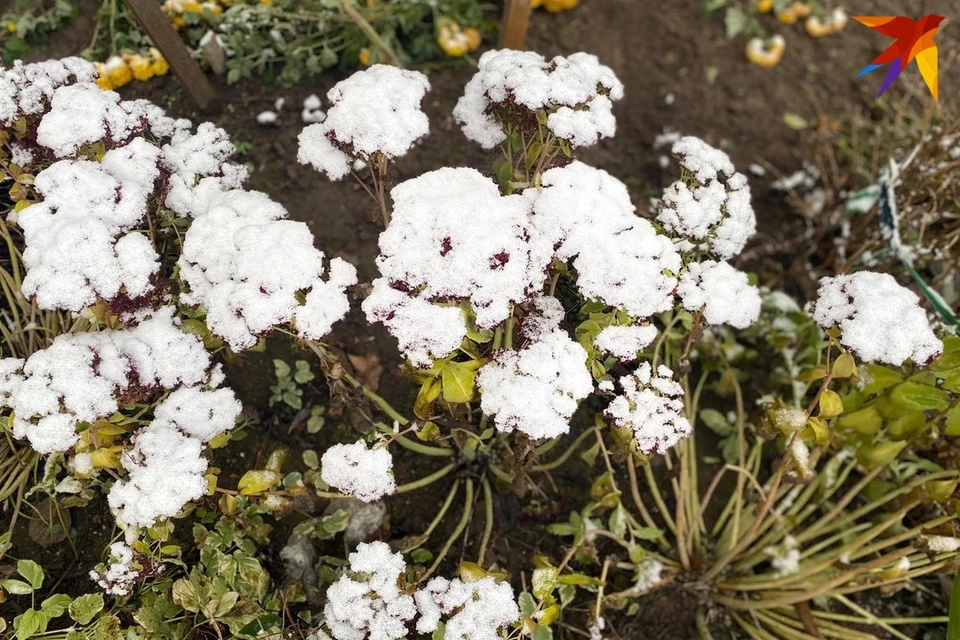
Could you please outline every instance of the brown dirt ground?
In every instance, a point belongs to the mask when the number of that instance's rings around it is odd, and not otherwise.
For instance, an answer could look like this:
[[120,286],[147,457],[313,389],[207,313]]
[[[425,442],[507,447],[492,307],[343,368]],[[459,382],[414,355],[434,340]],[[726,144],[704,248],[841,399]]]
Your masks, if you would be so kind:
[[[527,47],[549,56],[582,50],[597,54],[624,82],[627,96],[616,105],[618,136],[582,152],[582,160],[610,171],[628,184],[642,213],[647,210],[646,200],[673,178],[660,167],[651,143],[665,127],[699,136],[726,149],[742,171],[752,162],[768,168],[766,178],[751,177],[760,230],[752,245],[752,256],[774,256],[791,231],[793,215],[768,183],[799,168],[809,152],[811,132],[791,130],[782,119],[788,111],[812,122],[819,114],[839,115],[856,111],[878,115],[874,96],[882,80],[879,74],[856,80],[855,74],[887,45],[887,39],[852,21],[841,35],[818,40],[808,37],[800,25],[783,26],[770,17],[765,25],[787,39],[787,52],[780,66],[765,70],[745,62],[742,41],[728,42],[721,19],[705,20],[698,0],[584,0],[578,10],[558,16],[536,11],[531,22]],[[349,183],[332,183],[296,161],[300,102],[311,92],[323,96],[341,76],[331,74],[295,87],[265,87],[251,80],[230,87],[213,78],[226,109],[212,120],[229,131],[236,142],[253,143],[246,159],[255,166],[250,187],[267,192],[313,229],[319,248],[357,264],[362,280],[376,276],[377,234],[371,203],[359,188]],[[493,157],[465,139],[449,115],[473,69],[466,66],[431,73],[432,91],[424,104],[432,123],[432,135],[395,166],[394,180],[402,180],[442,166],[467,165],[487,169]],[[331,340],[352,354],[381,353],[385,366],[381,391],[404,407],[413,390],[400,376],[393,342],[379,328],[367,326],[356,307],[349,321],[341,324]],[[658,600],[633,620],[622,620],[616,625],[623,638],[694,638],[690,598],[669,597]],[[120,90],[125,97],[148,97],[176,115],[203,120],[171,76]],[[953,0],[898,1],[865,0],[856,2],[856,12],[865,15],[955,13],[958,6]],[[78,54],[89,41],[95,0],[81,0],[81,17],[36,58]],[[960,86],[959,66],[944,64],[956,56],[957,25],[949,24],[941,33],[941,105],[954,105]],[[526,536],[523,542],[503,536],[493,549],[504,557],[533,552],[549,542]],[[288,103],[276,127],[259,127],[254,116],[282,95]],[[888,93],[904,92],[903,82],[920,83],[919,73],[910,68]],[[778,272],[763,275],[773,285],[790,286]],[[398,482],[410,479],[402,469]]]

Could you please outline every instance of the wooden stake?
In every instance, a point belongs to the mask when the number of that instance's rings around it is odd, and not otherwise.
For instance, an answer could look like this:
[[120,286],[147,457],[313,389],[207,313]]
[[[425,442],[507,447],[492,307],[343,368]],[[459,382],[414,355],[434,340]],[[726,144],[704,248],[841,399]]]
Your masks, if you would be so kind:
[[197,63],[193,60],[181,38],[173,28],[156,0],[124,0],[135,16],[138,22],[156,47],[163,55],[182,84],[203,113],[214,113],[220,110],[220,106],[216,93]]
[[531,0],[506,0],[501,29],[500,48],[523,50],[531,9]]

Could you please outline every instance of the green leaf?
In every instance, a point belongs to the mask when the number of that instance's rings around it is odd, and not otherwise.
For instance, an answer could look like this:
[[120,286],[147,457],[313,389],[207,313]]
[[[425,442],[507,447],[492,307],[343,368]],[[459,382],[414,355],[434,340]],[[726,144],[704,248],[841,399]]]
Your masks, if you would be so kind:
[[45,632],[49,620],[45,613],[31,608],[19,616],[14,619],[14,625],[17,640],[25,640],[34,636]]
[[729,7],[725,14],[725,19],[726,35],[727,39],[733,39],[746,32],[749,22],[747,15],[740,7]]
[[72,598],[64,594],[57,594],[44,599],[41,604],[41,610],[50,618],[55,618],[61,616],[65,612],[72,602]]
[[267,491],[279,483],[281,479],[280,474],[274,471],[266,470],[250,470],[245,473],[238,483],[238,489],[242,495],[248,495]]
[[944,347],[943,352],[929,365],[928,369],[936,373],[941,373],[960,368],[960,337],[950,337],[943,340]]
[[857,452],[857,458],[859,462],[869,469],[875,469],[885,466],[895,459],[899,454],[907,445],[906,441],[894,442],[886,441],[871,445],[862,446]]
[[634,537],[639,539],[648,541],[657,540],[663,537],[663,531],[657,528],[651,527],[641,527],[632,530]]
[[290,366],[283,360],[279,359],[274,359],[273,363],[275,367],[275,374],[278,379],[283,378],[289,377],[291,370]]
[[529,592],[525,591],[518,596],[518,604],[521,614],[521,618],[528,618],[534,614],[537,606],[534,597]]
[[531,640],[552,640],[553,636],[552,630],[550,627],[538,624],[534,630],[531,636]]
[[883,419],[876,407],[872,404],[857,411],[843,415],[837,420],[836,425],[843,430],[852,430],[864,435],[871,435],[876,433],[882,425]]
[[908,381],[900,384],[891,391],[890,400],[898,407],[912,411],[943,410],[949,405],[949,395],[942,390],[928,385]]
[[903,380],[902,375],[895,370],[881,365],[871,364],[867,364],[863,366],[864,375],[862,376],[864,384],[862,393],[867,396],[877,393],[895,385]]
[[15,595],[30,595],[34,590],[29,584],[23,581],[11,579],[0,582],[0,587],[9,593]]
[[535,568],[532,575],[531,584],[534,596],[542,600],[551,594],[559,586],[559,571],[554,567]]
[[715,409],[705,409],[699,412],[699,419],[713,432],[722,437],[728,436],[736,432],[736,426],[731,424],[721,412]]
[[80,624],[85,625],[89,623],[94,617],[99,612],[104,608],[104,600],[102,595],[98,593],[83,595],[75,599],[69,606],[69,614],[72,619]]
[[609,517],[608,523],[608,527],[611,533],[621,538],[625,535],[629,517],[625,509],[622,504],[618,504]]
[[445,624],[439,621],[437,629],[433,633],[430,640],[443,640],[445,636]]
[[20,559],[17,564],[17,572],[30,583],[33,589],[37,590],[41,588],[44,578],[44,573],[39,564],[31,560],[25,559]]
[[836,360],[833,364],[831,371],[834,378],[841,379],[849,378],[855,374],[857,370],[855,360],[849,352],[843,352]]
[[464,404],[472,401],[475,396],[475,387],[476,369],[465,364],[451,361],[447,363],[441,371],[442,392],[445,401],[455,404]]
[[429,562],[434,558],[433,554],[429,550],[422,548],[416,548],[411,553],[411,557],[414,562],[419,564],[423,564]]
[[960,403],[948,413],[945,425],[945,434],[948,436],[960,436]]
[[302,453],[302,458],[305,465],[310,469],[314,470],[319,468],[319,458],[317,453],[313,450],[304,450]]

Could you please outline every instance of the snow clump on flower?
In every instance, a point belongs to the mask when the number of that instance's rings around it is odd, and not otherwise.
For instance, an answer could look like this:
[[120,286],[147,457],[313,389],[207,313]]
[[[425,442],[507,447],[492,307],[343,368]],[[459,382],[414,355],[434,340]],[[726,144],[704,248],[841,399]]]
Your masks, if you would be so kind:
[[479,143],[485,148],[491,148],[507,139],[500,117],[510,121],[530,121],[538,111],[546,111],[546,126],[556,137],[569,141],[572,146],[588,145],[615,134],[616,122],[612,112],[612,102],[623,97],[623,86],[610,68],[600,64],[595,55],[576,53],[566,57],[558,56],[549,61],[537,53],[506,50],[495,50],[484,53],[480,58],[478,71],[468,83],[453,113],[467,137]]
[[580,344],[573,342],[565,332],[558,330],[544,336],[519,351],[502,351],[493,360],[479,370],[477,382],[481,390],[481,407],[485,414],[494,416],[496,428],[505,432],[517,429],[535,439],[552,438],[569,431],[569,421],[581,400],[589,395],[593,388],[592,378],[586,367],[587,353]]
[[[300,336],[317,339],[328,333],[333,323],[345,315],[350,308],[344,289],[356,283],[356,270],[341,259],[332,259],[328,270],[324,265],[325,254],[315,248],[313,236],[305,223],[286,220],[287,211],[262,193],[236,190],[221,194],[187,231],[179,264],[182,278],[191,288],[180,297],[187,304],[204,306],[207,311],[207,324],[213,333],[224,338],[235,351],[249,348],[276,325],[294,321]],[[301,304],[297,295],[305,293],[305,301]]]
[[186,334],[174,325],[170,306],[153,313],[152,317],[131,328],[90,333],[65,334],[57,337],[50,347],[32,354],[23,365],[21,377],[4,403],[14,412],[13,431],[15,437],[28,439],[35,450],[43,454],[67,450],[78,440],[76,426],[79,421],[92,422],[116,412],[119,407],[116,395],[128,391],[143,393],[152,389],[201,384],[207,380],[211,369],[210,356],[197,336]]
[[799,565],[801,558],[801,554],[797,540],[794,537],[787,535],[780,544],[764,548],[764,553],[771,558],[771,565],[774,569],[777,576],[783,577],[795,574],[799,571]]
[[634,360],[639,352],[655,340],[658,332],[656,327],[652,325],[647,325],[635,326],[610,326],[603,329],[594,339],[594,346],[600,351],[611,355],[623,361]]
[[909,358],[922,366],[942,352],[943,344],[934,334],[916,295],[908,289],[899,285],[891,275],[865,271],[821,279],[817,300],[813,306],[813,318],[822,328],[827,329],[837,326],[841,331],[840,342],[864,361],[899,365]]
[[9,69],[0,69],[0,125],[7,127],[13,124],[19,117],[35,115],[47,110],[57,88],[68,84],[93,81],[96,77],[96,70],[93,64],[78,57],[68,57],[58,60],[50,60],[29,65],[17,60]]
[[109,546],[111,561],[104,572],[91,571],[89,575],[106,593],[117,596],[125,596],[131,593],[133,585],[140,575],[140,571],[133,568],[134,560],[134,553],[131,547],[123,542],[115,542]]
[[577,287],[585,298],[602,300],[607,305],[621,308],[638,320],[673,308],[676,279],[671,274],[681,270],[681,259],[667,236],[659,235],[649,222],[637,216],[625,185],[606,172],[577,161],[564,167],[551,169],[542,176],[543,189],[534,200],[534,224],[545,237],[545,245],[558,248],[554,257],[564,261],[570,260],[577,273]]
[[444,640],[497,640],[501,637],[498,632],[500,628],[515,622],[520,618],[520,611],[515,601],[513,589],[506,582],[498,583],[492,576],[470,582],[464,582],[459,579],[449,580],[441,576],[429,581],[425,587],[414,595],[421,616],[416,627],[417,633],[428,634],[436,631],[443,615],[445,627]]
[[704,247],[721,260],[727,260],[740,253],[756,229],[756,217],[750,202],[750,192],[746,177],[736,171],[728,155],[695,137],[685,136],[673,145],[673,153],[680,158],[681,165],[690,177],[676,181],[664,191],[657,219],[669,234]]
[[300,134],[298,160],[336,180],[347,175],[354,159],[369,160],[370,156],[378,153],[390,159],[404,156],[416,141],[429,133],[429,121],[420,108],[421,101],[430,88],[429,80],[421,73],[378,64],[356,73],[335,85],[326,95],[330,104],[323,122],[308,126]]
[[373,502],[386,495],[394,494],[396,487],[392,472],[393,460],[388,450],[382,447],[368,448],[363,439],[351,444],[336,444],[325,450],[321,460],[321,477],[325,483],[365,502]]
[[[394,210],[391,224],[380,236],[380,255],[377,260],[382,277],[375,280],[373,294],[363,305],[369,321],[384,321],[392,332],[403,334],[406,328],[397,325],[404,316],[402,307],[419,300],[438,302],[469,300],[479,328],[492,328],[509,317],[511,304],[522,302],[543,284],[548,257],[536,252],[530,241],[532,234],[528,201],[521,195],[501,196],[495,183],[472,168],[444,168],[404,182],[393,189]],[[448,351],[432,351],[432,357],[443,357],[458,346],[465,330],[452,321],[449,339],[434,338],[433,343],[448,345]],[[409,358],[412,352],[423,352],[422,340],[402,340],[412,348],[403,350]],[[390,290],[407,294],[398,296]]]
[[628,427],[632,429],[641,452],[648,454],[652,452],[662,454],[692,433],[692,428],[684,413],[682,386],[673,379],[673,372],[662,364],[654,374],[649,363],[643,362],[634,375],[621,377],[620,382],[624,393],[614,398],[605,412],[618,427]]
[[159,270],[159,258],[149,238],[135,230],[142,218],[159,173],[157,165],[160,150],[138,137],[127,145],[107,151],[100,163],[83,160],[60,160],[36,176],[35,189],[45,200],[21,210],[18,221],[25,238],[24,263],[28,271],[22,286],[23,295],[35,298],[40,308],[79,311],[99,299],[113,299],[123,290],[131,299],[145,295],[151,288],[151,278]]
[[692,312],[701,311],[706,322],[711,325],[727,324],[738,329],[744,329],[756,322],[760,313],[762,302],[758,289],[749,284],[747,275],[726,263],[707,260],[701,263],[691,263],[681,275],[677,292],[685,309]]
[[407,623],[416,616],[416,606],[413,597],[400,591],[397,581],[407,568],[401,553],[392,553],[388,544],[379,542],[358,544],[357,550],[349,555],[350,575],[344,575],[327,589],[327,603],[324,610],[325,622],[332,636],[337,640],[395,640],[407,636]]

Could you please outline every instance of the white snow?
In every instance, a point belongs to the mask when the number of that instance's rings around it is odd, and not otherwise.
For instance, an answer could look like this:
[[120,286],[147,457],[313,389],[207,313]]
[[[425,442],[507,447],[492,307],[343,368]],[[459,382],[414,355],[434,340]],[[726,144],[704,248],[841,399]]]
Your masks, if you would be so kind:
[[616,124],[612,111],[612,101],[622,99],[623,87],[611,69],[600,64],[595,55],[576,53],[566,57],[558,56],[548,61],[537,53],[506,50],[495,50],[484,53],[480,58],[478,71],[468,83],[453,113],[467,137],[478,142],[485,148],[492,148],[506,139],[501,118],[511,118],[500,114],[521,110],[528,115],[539,110],[548,111],[547,128],[557,137],[568,140],[573,146],[593,144],[600,138],[614,136]]
[[481,392],[481,407],[484,413],[494,417],[496,428],[505,432],[517,429],[536,439],[555,437],[569,431],[569,421],[581,400],[591,393],[593,388],[592,378],[586,367],[587,354],[581,345],[571,340],[565,332],[557,330],[528,345],[519,351],[502,351],[489,363],[479,370],[477,382]]
[[738,329],[745,329],[758,320],[762,304],[760,294],[757,288],[749,284],[747,275],[724,262],[707,261],[700,263],[691,263],[681,275],[677,291],[684,308],[691,312],[702,311],[705,321],[711,325],[727,324]]
[[299,161],[327,174],[330,179],[340,179],[348,173],[351,159],[359,158],[366,161],[376,152],[392,159],[405,155],[416,141],[429,133],[429,121],[419,106],[430,87],[429,81],[422,73],[379,64],[357,72],[334,86],[327,94],[329,105],[325,119],[304,129],[300,135]]
[[407,569],[401,553],[392,553],[387,543],[379,542],[361,543],[349,557],[351,575],[345,575],[329,587],[326,594],[327,602],[324,611],[325,622],[333,638],[337,640],[396,640],[407,635],[407,625],[416,615],[416,607],[413,597],[400,591],[396,581]]
[[392,470],[393,463],[392,457],[385,447],[375,447],[370,450],[362,439],[352,444],[336,444],[325,450],[321,460],[321,477],[328,485],[353,496],[365,502],[372,502],[378,500],[384,496],[393,494],[396,488]]
[[658,333],[657,328],[653,325],[633,325],[631,326],[610,326],[603,329],[594,340],[594,344],[601,352],[609,354],[623,361],[628,361],[636,359],[639,352],[655,340]]
[[919,299],[912,291],[900,285],[888,274],[865,271],[847,275],[821,279],[817,300],[813,306],[813,318],[823,328],[839,327],[841,334],[840,341],[862,360],[899,365],[909,358],[919,365],[927,364],[942,351],[943,345],[930,328],[926,313],[919,305]]
[[521,615],[515,600],[513,590],[508,582],[498,582],[492,577],[486,577],[479,580],[465,583],[459,579],[448,580],[442,577],[435,577],[414,595],[420,615],[416,628],[418,633],[429,634],[437,629],[442,618],[445,625],[444,640],[500,640],[498,630],[517,621]]
[[649,363],[645,362],[640,365],[635,374],[619,378],[623,393],[612,400],[605,413],[618,426],[632,428],[640,450],[645,454],[654,453],[662,454],[691,433],[692,427],[684,414],[683,388],[673,377],[673,372],[662,364],[654,374]]

